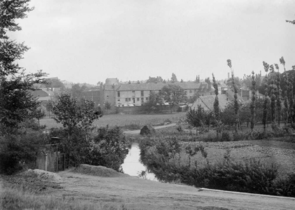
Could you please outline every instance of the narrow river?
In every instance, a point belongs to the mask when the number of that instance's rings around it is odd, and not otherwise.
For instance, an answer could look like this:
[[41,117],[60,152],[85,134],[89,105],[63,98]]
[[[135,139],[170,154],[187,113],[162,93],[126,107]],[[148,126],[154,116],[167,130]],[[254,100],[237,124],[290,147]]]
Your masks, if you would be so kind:
[[[150,180],[154,181],[158,181],[154,174],[152,173],[148,173],[147,170],[146,166],[141,163],[140,160],[140,149],[138,143],[133,143],[132,146],[127,155],[122,166],[124,173],[132,176],[136,176]],[[141,175],[144,174],[143,176]]]

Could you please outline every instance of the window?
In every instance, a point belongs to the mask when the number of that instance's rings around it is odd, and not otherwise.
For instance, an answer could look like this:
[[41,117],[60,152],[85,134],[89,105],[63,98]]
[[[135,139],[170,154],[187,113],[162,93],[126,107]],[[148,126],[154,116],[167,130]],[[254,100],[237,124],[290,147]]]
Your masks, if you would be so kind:
[[120,101],[120,99],[117,100]]
[[141,98],[141,102],[144,102],[144,98]]
[[125,101],[128,102],[128,98],[125,98]]
[[120,97],[120,91],[118,91],[117,94],[118,97]]
[[143,98],[144,94],[144,91],[141,91],[141,95]]
[[146,97],[146,101],[150,100],[148,99],[150,98]]
[[137,98],[137,101],[139,101],[139,98]]
[[190,93],[192,93],[192,90],[189,90]]

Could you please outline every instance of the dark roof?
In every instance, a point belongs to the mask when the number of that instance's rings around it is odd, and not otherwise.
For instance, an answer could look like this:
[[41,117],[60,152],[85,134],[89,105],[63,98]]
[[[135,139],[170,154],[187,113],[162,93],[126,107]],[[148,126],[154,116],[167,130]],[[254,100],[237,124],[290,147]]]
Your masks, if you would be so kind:
[[30,91],[33,96],[38,98],[41,97],[47,97],[50,95],[48,93],[42,90],[33,90],[35,91]]
[[160,90],[165,86],[170,84],[173,85],[177,85],[184,89],[184,90],[195,89],[199,89],[201,85],[205,85],[203,83],[187,82],[183,82],[165,83],[161,82],[159,83],[140,83],[122,84],[120,85],[117,90],[120,91],[138,91],[142,90],[151,91],[156,91]]
[[[193,109],[197,109],[198,105],[201,105],[204,109],[206,111],[213,111],[214,109],[214,105],[215,97],[217,96],[213,95],[208,95],[204,96],[200,96],[194,103],[191,108]],[[219,106],[220,110],[224,110],[229,101],[228,96],[225,94],[219,94],[218,96],[219,102]]]

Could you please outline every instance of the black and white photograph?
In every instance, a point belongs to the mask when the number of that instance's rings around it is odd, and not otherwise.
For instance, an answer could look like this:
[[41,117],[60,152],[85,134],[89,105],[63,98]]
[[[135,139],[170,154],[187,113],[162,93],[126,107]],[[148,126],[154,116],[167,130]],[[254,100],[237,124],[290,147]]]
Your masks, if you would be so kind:
[[7,210],[279,210],[295,210],[295,0],[28,0],[0,0],[0,209]]

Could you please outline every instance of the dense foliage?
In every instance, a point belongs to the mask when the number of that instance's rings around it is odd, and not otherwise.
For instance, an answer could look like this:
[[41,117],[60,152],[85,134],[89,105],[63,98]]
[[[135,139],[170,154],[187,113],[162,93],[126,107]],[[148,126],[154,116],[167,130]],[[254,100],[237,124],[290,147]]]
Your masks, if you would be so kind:
[[[269,165],[254,159],[247,160],[243,162],[237,162],[232,160],[229,154],[225,154],[223,159],[218,162],[213,164],[208,161],[206,149],[202,145],[190,146],[183,148],[176,138],[166,139],[153,139],[149,138],[140,142],[141,154],[141,159],[147,166],[149,171],[153,172],[159,180],[167,182],[178,182],[196,186],[197,187],[203,187],[217,189],[256,193],[275,195],[291,196],[295,197],[295,190],[294,174],[290,174],[284,179],[278,178],[278,166],[273,164]],[[207,160],[207,164],[199,164],[198,161],[193,162],[191,158],[198,155]],[[181,163],[183,160],[182,155],[184,150],[188,156],[187,163]]]

